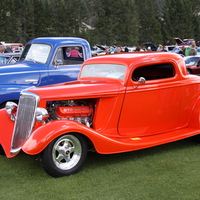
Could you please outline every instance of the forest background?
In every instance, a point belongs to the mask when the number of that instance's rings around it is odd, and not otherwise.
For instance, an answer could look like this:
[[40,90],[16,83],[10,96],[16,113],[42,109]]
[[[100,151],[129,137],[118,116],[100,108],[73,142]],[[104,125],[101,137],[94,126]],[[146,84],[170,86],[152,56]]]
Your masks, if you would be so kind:
[[19,42],[25,44],[31,39],[38,37],[53,36],[72,36],[85,38],[92,45],[96,44],[117,45],[123,45],[132,46],[141,45],[145,42],[152,42],[156,44],[161,44],[165,45],[166,41],[170,40],[172,44],[176,42],[172,39],[178,37],[182,39],[187,38],[192,38],[196,40],[200,40],[200,0],[0,0],[0,41],[4,41],[8,43],[15,42]]

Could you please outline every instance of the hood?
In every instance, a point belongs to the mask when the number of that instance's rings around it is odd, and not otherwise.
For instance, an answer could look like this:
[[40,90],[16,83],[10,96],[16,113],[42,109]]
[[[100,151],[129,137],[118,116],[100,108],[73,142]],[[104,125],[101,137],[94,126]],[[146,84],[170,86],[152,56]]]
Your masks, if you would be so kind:
[[191,44],[189,43],[193,43],[191,42],[195,40],[191,39],[183,39],[183,40],[179,38],[174,38],[175,42],[176,40],[177,45],[185,46],[189,46]]
[[184,45],[183,39],[182,41],[180,38],[174,38],[174,39],[178,45]]
[[105,80],[99,81],[101,80],[95,81],[88,81],[84,80],[86,81],[76,81],[68,83],[63,84],[59,84],[50,86],[40,87],[34,89],[30,89],[27,91],[32,92],[38,94],[40,97],[40,99],[53,100],[59,99],[74,98],[78,99],[81,98],[91,98],[89,97],[97,98],[103,96],[115,95],[119,94],[120,90],[120,88],[122,92],[124,87],[119,81],[114,81],[110,80],[106,81]]
[[143,43],[147,49],[150,45],[152,51],[157,51],[157,47],[154,43],[150,42],[145,42],[147,43]]
[[19,62],[15,64],[10,64],[2,66],[0,66],[0,85],[9,85],[7,84],[16,85],[16,84],[23,85],[37,85],[39,80],[39,69],[44,68],[40,63],[26,62]]
[[106,48],[100,45],[95,45],[102,50],[106,50]]

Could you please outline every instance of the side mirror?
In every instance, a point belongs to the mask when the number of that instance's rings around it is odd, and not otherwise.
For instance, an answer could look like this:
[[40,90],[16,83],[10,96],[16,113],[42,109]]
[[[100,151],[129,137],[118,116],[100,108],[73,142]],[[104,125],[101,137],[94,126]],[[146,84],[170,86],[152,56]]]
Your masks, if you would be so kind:
[[138,81],[138,83],[136,87],[133,88],[136,89],[137,89],[139,85],[144,84],[145,84],[146,80],[144,77],[140,77]]
[[63,65],[63,64],[62,60],[56,60],[55,63],[55,68],[58,68],[59,65]]

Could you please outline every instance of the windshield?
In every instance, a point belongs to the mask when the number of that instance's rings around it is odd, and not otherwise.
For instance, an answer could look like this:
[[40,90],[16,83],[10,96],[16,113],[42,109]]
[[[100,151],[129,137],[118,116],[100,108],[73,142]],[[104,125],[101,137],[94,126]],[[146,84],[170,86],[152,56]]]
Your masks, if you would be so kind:
[[185,39],[182,41],[186,44],[190,45],[194,42],[196,41],[190,39],[189,41],[189,39]]
[[7,64],[7,63],[9,59],[9,57],[1,56],[0,57],[0,65],[2,65]]
[[185,61],[186,64],[190,64],[191,65],[195,63],[199,58],[200,57],[190,57],[192,58],[187,58]]
[[176,48],[173,48],[171,52],[178,53],[179,53],[180,49],[179,47],[174,47]]
[[45,64],[49,55],[51,48],[51,46],[46,44],[27,44],[23,52],[20,60],[23,61],[28,61],[37,62]]
[[86,77],[98,77],[113,78],[123,80],[125,75],[126,67],[124,65],[110,64],[91,64],[89,65],[85,65],[83,68],[80,76],[81,78]]

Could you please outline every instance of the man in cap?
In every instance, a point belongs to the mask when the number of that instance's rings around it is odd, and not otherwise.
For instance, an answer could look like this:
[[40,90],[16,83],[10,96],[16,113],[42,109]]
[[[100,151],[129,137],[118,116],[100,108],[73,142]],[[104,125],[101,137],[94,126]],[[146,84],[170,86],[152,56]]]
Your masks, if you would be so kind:
[[0,53],[12,53],[12,50],[8,47],[7,47],[0,42]]

